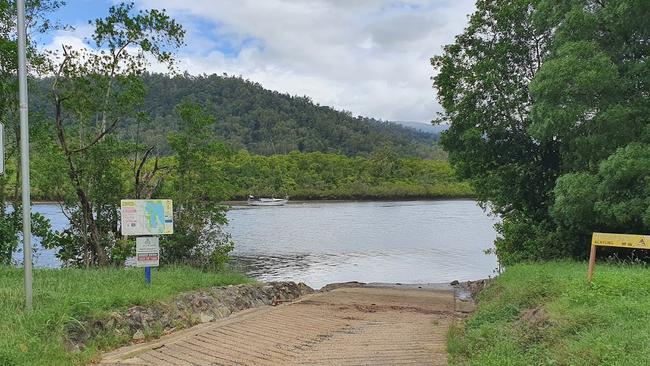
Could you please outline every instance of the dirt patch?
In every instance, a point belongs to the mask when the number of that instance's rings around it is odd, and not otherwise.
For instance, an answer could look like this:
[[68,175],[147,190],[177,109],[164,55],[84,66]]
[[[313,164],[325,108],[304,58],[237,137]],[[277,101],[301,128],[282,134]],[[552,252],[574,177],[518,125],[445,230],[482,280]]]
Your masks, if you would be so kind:
[[549,322],[549,316],[545,309],[541,307],[534,307],[536,308],[527,309],[522,312],[519,317],[519,321],[524,323],[529,326],[538,327],[545,327]]

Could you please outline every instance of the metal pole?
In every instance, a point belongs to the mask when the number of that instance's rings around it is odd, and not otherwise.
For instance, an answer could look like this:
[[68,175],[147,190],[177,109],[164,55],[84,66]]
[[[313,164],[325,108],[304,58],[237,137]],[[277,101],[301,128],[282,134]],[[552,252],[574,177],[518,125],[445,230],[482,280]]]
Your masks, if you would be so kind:
[[25,0],[17,0],[18,55],[18,65],[20,112],[21,173],[22,197],[23,231],[24,270],[25,302],[25,306],[28,311],[32,309],[32,257],[31,234],[31,214],[30,191],[29,162],[28,109],[27,77],[26,64],[26,35],[25,12]]
[[147,266],[146,268],[145,266],[145,283],[148,285],[152,284],[151,283],[151,267]]

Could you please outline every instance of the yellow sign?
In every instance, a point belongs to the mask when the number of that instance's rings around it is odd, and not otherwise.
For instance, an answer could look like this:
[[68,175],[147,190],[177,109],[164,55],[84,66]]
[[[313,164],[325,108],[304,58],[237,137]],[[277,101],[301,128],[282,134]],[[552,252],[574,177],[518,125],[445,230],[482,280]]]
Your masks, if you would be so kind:
[[597,246],[606,246],[630,248],[650,249],[650,235],[617,234],[611,233],[602,233],[594,232],[592,235],[592,245]]

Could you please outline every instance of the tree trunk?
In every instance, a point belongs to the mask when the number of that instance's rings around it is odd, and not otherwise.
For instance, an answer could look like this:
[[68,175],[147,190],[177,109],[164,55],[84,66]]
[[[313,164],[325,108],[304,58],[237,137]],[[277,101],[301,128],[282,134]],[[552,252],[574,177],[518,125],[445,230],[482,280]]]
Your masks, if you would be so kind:
[[[96,222],[93,216],[92,206],[84,189],[78,171],[75,166],[73,158],[73,152],[68,147],[62,122],[61,113],[61,101],[57,99],[56,104],[55,125],[59,142],[64,152],[68,165],[68,175],[75,188],[76,192],[82,212],[84,221],[84,231],[89,231],[90,237],[90,246],[94,251],[98,265],[103,266],[108,265],[108,257],[101,243],[101,236]],[[85,239],[89,238],[87,233]]]

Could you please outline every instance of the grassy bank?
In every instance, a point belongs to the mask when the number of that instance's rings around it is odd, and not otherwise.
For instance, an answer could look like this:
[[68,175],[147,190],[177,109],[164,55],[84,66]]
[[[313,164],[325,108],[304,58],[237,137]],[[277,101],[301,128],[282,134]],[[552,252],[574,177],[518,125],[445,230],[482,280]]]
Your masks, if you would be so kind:
[[480,294],[477,311],[463,323],[459,323],[450,329],[448,347],[452,364],[461,365],[641,365],[650,361],[650,268],[640,265],[620,265],[598,263],[591,288],[586,285],[586,263],[564,262],[548,262],[550,263],[517,265],[508,269],[489,287]]
[[23,273],[20,269],[0,267],[0,365],[63,365],[87,363],[98,355],[98,346],[91,343],[87,349],[80,353],[74,354],[66,350],[63,342],[66,327],[89,316],[159,300],[166,300],[183,291],[213,286],[242,283],[248,281],[245,277],[234,273],[208,273],[185,267],[169,267],[152,271],[153,283],[150,287],[144,286],[143,269],[106,269],[90,270],[72,269],[50,270],[34,270],[34,310],[30,313],[24,313]]

